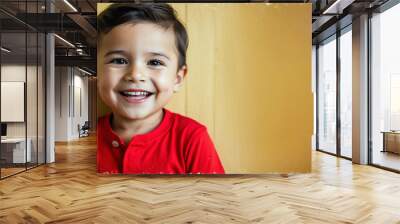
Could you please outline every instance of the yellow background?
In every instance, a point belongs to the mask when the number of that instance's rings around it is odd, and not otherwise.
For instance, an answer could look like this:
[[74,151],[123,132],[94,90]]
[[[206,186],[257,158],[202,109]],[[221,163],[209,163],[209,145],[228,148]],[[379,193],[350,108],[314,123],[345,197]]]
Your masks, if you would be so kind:
[[[311,166],[311,142],[313,118],[313,105],[311,87],[311,4],[295,4],[235,3],[225,4],[206,3],[185,4],[172,4],[187,29],[189,37],[189,47],[187,56],[188,72],[183,89],[177,93],[167,107],[173,111],[193,118],[207,126],[227,173],[310,172]],[[103,104],[99,103],[98,110],[100,117],[108,110]],[[98,13],[110,4],[98,3]]]

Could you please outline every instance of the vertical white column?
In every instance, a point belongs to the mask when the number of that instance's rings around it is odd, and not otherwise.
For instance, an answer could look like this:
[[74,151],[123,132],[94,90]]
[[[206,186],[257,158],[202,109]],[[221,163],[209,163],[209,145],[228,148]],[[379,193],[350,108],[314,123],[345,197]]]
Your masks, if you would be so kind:
[[354,163],[361,164],[368,164],[368,15],[364,14],[357,18],[353,19],[352,29],[353,29],[352,41],[353,51],[352,59],[353,65],[352,70],[353,74],[352,85],[352,91],[353,97],[352,106],[352,159]]
[[[55,162],[55,147],[54,143],[55,129],[55,47],[54,36],[51,32],[46,35],[46,163],[50,163]],[[46,1],[47,12],[53,12],[54,10],[53,6],[50,1]]]

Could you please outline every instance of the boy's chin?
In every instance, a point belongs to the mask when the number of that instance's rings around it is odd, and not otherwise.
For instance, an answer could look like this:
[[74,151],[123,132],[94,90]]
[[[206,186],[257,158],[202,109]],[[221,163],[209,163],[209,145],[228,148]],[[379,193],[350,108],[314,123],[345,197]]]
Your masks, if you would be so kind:
[[125,118],[132,120],[144,119],[158,112],[158,110],[140,110],[134,109],[136,110],[130,110],[125,112],[124,115]]

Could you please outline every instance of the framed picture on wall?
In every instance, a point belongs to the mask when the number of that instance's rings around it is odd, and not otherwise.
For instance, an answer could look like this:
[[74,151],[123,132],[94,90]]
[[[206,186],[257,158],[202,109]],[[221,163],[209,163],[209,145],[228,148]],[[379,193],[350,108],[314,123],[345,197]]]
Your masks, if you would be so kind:
[[[258,174],[273,172],[309,172],[311,168],[311,144],[313,113],[313,97],[311,89],[311,4],[226,3],[222,4],[200,3],[167,4],[163,3],[98,3],[98,24],[97,67],[99,121],[97,125],[97,172],[102,173],[145,174]],[[288,26],[294,29],[281,29]]]
[[25,110],[24,106],[25,96],[25,82],[15,81],[12,82],[8,81],[2,81],[1,84],[1,122],[24,122],[24,114]]

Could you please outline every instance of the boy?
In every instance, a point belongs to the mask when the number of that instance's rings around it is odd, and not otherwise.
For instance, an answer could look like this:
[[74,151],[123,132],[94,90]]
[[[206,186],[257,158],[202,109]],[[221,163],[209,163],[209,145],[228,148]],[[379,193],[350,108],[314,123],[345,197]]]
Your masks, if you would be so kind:
[[110,107],[112,112],[99,119],[97,141],[98,146],[97,155],[97,169],[99,173],[150,174],[186,174],[190,173],[213,174],[223,174],[224,170],[213,144],[207,132],[206,127],[191,119],[164,109],[174,92],[178,91],[187,72],[186,57],[186,52],[188,45],[188,38],[185,28],[176,17],[173,8],[167,4],[144,4],[113,4],[99,15],[98,20],[98,63],[101,73],[98,78],[98,86],[99,94],[104,103]]

